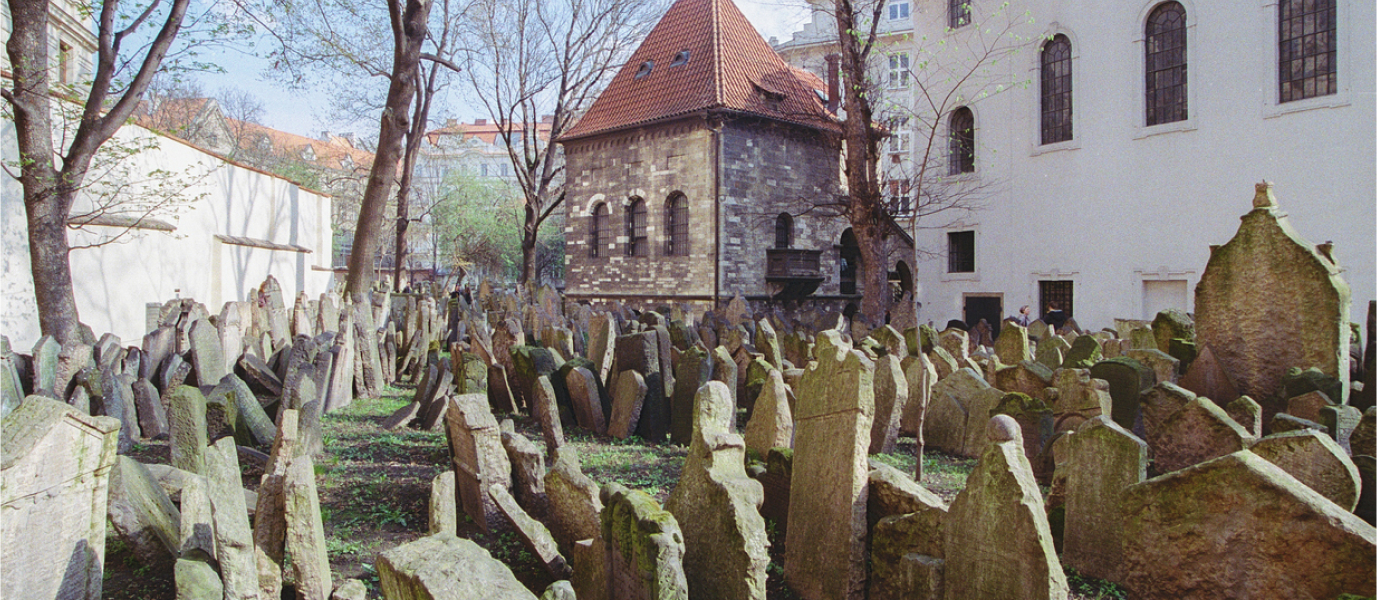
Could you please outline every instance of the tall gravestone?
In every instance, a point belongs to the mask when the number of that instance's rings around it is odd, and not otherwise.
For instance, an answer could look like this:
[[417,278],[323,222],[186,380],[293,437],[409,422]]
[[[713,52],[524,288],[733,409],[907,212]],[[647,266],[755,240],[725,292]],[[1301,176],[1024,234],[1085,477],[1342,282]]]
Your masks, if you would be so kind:
[[1104,414],[1082,424],[1068,440],[1069,454],[1067,464],[1065,526],[1063,540],[1063,561],[1085,575],[1110,581],[1120,581],[1119,567],[1122,559],[1123,525],[1120,513],[1120,500],[1125,488],[1145,480],[1148,455],[1146,443]]
[[683,566],[684,540],[675,516],[660,507],[653,498],[638,490],[630,490],[616,483],[602,487],[601,497],[604,507],[601,516],[602,538],[605,543],[608,597],[620,600],[687,600],[689,596]]
[[[1210,259],[1195,291],[1196,344],[1209,347],[1242,396],[1246,394],[1263,404],[1265,422],[1285,408],[1279,395],[1282,379],[1289,367],[1316,367],[1329,376],[1339,378],[1346,396],[1350,376],[1348,367],[1350,290],[1328,245],[1314,245],[1300,237],[1276,202],[1270,183],[1257,184],[1252,210],[1241,218],[1242,223],[1234,237],[1222,246],[1212,247]],[[1334,398],[1340,404],[1346,398]]]
[[790,500],[784,571],[786,583],[806,600],[837,599],[861,599],[865,597],[868,478],[867,452],[874,409],[874,363],[850,346],[838,332],[829,330],[818,335],[815,351],[818,360],[807,368],[799,387],[792,478]]
[[463,394],[448,399],[450,405],[446,412],[446,430],[455,473],[459,507],[485,532],[502,518],[487,491],[490,486],[495,485],[511,488],[511,464],[501,441],[500,429],[483,396],[478,394]]
[[116,446],[120,423],[115,418],[84,415],[60,402],[31,395],[0,423],[0,512],[0,538],[6,541],[0,548],[0,596],[7,598],[53,598],[59,600],[96,600],[101,598],[107,515],[107,494],[110,472],[116,459]]

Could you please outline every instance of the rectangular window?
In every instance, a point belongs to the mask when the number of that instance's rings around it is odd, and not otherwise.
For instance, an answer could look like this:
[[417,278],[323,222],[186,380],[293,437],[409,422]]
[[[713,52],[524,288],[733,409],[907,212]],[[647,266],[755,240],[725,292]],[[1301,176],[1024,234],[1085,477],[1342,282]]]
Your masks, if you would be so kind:
[[962,27],[971,23],[971,0],[949,0],[949,27],[953,29]]
[[895,179],[887,181],[887,202],[890,214],[894,216],[907,216],[911,214],[912,208],[910,194],[910,186],[909,179]]
[[889,59],[888,86],[892,88],[902,88],[909,86],[909,57],[907,53],[901,52],[890,54]]
[[1336,42],[1336,9],[1334,0],[1282,0],[1279,4],[1278,70],[1279,78],[1279,102],[1287,102],[1337,93]]
[[888,7],[889,11],[889,20],[905,20],[909,18],[910,14],[910,6],[908,1],[896,1],[890,3]]
[[948,273],[975,273],[975,231],[970,231],[948,232]]
[[1040,318],[1046,320],[1049,307],[1055,307],[1063,313],[1065,318],[1072,318],[1074,314],[1073,293],[1074,281],[1064,280],[1044,280],[1039,282],[1040,302]]

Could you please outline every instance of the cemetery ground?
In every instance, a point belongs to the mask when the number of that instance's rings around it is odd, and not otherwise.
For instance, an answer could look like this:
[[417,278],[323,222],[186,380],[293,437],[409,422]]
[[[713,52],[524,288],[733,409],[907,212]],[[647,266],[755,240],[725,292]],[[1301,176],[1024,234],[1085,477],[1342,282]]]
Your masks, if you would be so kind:
[[[385,431],[380,425],[390,414],[410,402],[415,390],[388,386],[379,399],[359,399],[348,407],[324,417],[325,453],[315,465],[331,569],[337,581],[359,579],[368,586],[370,599],[380,597],[378,575],[373,565],[379,552],[417,539],[427,532],[431,480],[445,469],[450,459],[443,432],[408,429]],[[668,444],[647,444],[635,436],[624,441],[571,428],[567,442],[578,450],[584,472],[600,484],[615,482],[645,492],[664,504],[677,483],[687,448]],[[107,536],[104,597],[109,600],[151,600],[176,597],[170,565],[160,568],[141,565],[117,535]],[[485,534],[460,514],[459,535],[474,540],[511,568],[516,577],[536,594],[555,580],[522,545],[513,529],[504,526]],[[976,461],[930,450],[925,452],[925,487],[950,504],[961,490]],[[768,568],[768,599],[792,600],[798,597],[783,583],[783,539],[768,520],[772,559]],[[1068,569],[1072,600],[1126,599],[1125,591],[1112,583],[1081,576]],[[893,454],[875,454],[872,458],[910,474],[915,468],[914,437],[901,437]],[[130,455],[141,462],[166,464],[170,459],[166,440],[140,443]],[[250,459],[241,461],[244,489],[255,491],[263,473],[263,464]],[[539,439],[540,431],[535,418],[517,416],[513,420],[520,434]],[[744,411],[738,415],[738,430],[746,427]]]

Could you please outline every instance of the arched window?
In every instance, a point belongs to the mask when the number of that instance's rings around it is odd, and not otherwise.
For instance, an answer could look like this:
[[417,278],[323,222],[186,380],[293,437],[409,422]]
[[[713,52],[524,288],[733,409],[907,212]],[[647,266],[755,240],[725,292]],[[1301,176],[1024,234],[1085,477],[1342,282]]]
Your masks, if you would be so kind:
[[952,112],[949,125],[949,174],[955,175],[963,173],[970,173],[975,171],[975,134],[973,112],[967,107],[961,107]]
[[670,196],[666,202],[665,209],[666,239],[665,254],[671,256],[679,255],[683,256],[688,255],[689,246],[688,235],[688,203],[686,198],[683,194],[676,192]]
[[625,251],[625,256],[638,256],[647,254],[647,211],[645,203],[641,198],[632,198],[630,204],[626,207],[625,216],[625,233],[627,240]]
[[1187,120],[1187,66],[1186,13],[1180,3],[1172,1],[1159,5],[1148,16],[1145,31],[1146,61],[1145,65],[1146,125],[1152,125]]
[[1058,34],[1043,45],[1041,55],[1041,143],[1046,144],[1072,140],[1072,108],[1071,45],[1067,36]]
[[610,212],[606,203],[598,203],[594,208],[590,221],[588,240],[589,251],[587,255],[591,258],[598,258],[605,251],[606,241],[606,236],[610,233],[609,228]]
[[1279,103],[1337,93],[1337,75],[1336,4],[1334,0],[1282,0],[1278,5],[1279,34],[1278,45]]
[[775,248],[785,249],[792,246],[793,238],[793,218],[787,213],[782,213],[776,218],[775,229]]
[[861,255],[858,242],[852,229],[848,228],[843,231],[840,239],[839,262],[839,293],[845,295],[853,295],[858,293],[858,287],[857,276],[860,270]]

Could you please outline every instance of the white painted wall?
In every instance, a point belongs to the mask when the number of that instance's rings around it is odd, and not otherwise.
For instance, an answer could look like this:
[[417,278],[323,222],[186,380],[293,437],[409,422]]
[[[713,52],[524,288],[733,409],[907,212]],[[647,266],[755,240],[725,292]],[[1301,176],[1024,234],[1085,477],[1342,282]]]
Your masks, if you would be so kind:
[[[278,278],[289,306],[298,290],[316,297],[332,283],[329,267],[332,251],[331,198],[299,187],[284,179],[231,163],[179,141],[130,125],[116,135],[121,138],[156,137],[159,148],[136,155],[133,172],[145,172],[153,166],[178,173],[191,169],[207,174],[184,192],[188,198],[200,198],[171,218],[160,217],[176,226],[174,233],[142,230],[125,240],[91,249],[74,250],[70,257],[80,317],[98,334],[113,332],[128,344],[137,344],[145,331],[145,303],[191,297],[204,304],[215,315],[226,301],[245,300],[247,291],[255,288],[270,274]],[[7,174],[0,177],[3,254],[3,302],[0,306],[0,329],[20,352],[28,350],[40,335],[28,255],[27,232],[21,185]],[[310,253],[233,245],[215,239],[216,233],[305,247]],[[0,120],[0,153],[7,162],[17,155],[13,122]],[[116,228],[96,227],[89,231],[72,231],[68,239],[75,247],[102,235],[120,231]]]
[[[923,322],[960,318],[965,294],[1003,294],[1005,315],[1038,301],[1039,279],[1071,279],[1075,286],[1075,318],[1085,328],[1111,327],[1113,318],[1150,318],[1184,284],[1185,310],[1193,310],[1193,292],[1208,259],[1210,244],[1224,244],[1238,229],[1238,217],[1250,210],[1255,182],[1274,181],[1277,199],[1298,232],[1314,244],[1331,240],[1353,294],[1352,321],[1364,323],[1367,303],[1376,295],[1377,207],[1377,118],[1374,111],[1374,4],[1369,0],[1338,0],[1339,94],[1278,105],[1275,0],[1213,1],[1187,0],[1189,121],[1144,128],[1142,26],[1155,1],[1044,0],[1024,3],[1034,20],[1020,31],[1027,36],[1023,49],[992,74],[1022,85],[971,103],[977,126],[977,181],[992,186],[986,208],[964,219],[964,226],[919,231],[918,244],[940,254],[918,266]],[[1048,147],[1039,146],[1038,48],[1048,34],[1068,34],[1073,44],[1074,140]],[[946,274],[946,232],[967,227],[977,232],[975,274]],[[944,33],[946,0],[924,0],[915,12],[916,38],[959,43],[965,29]]]

